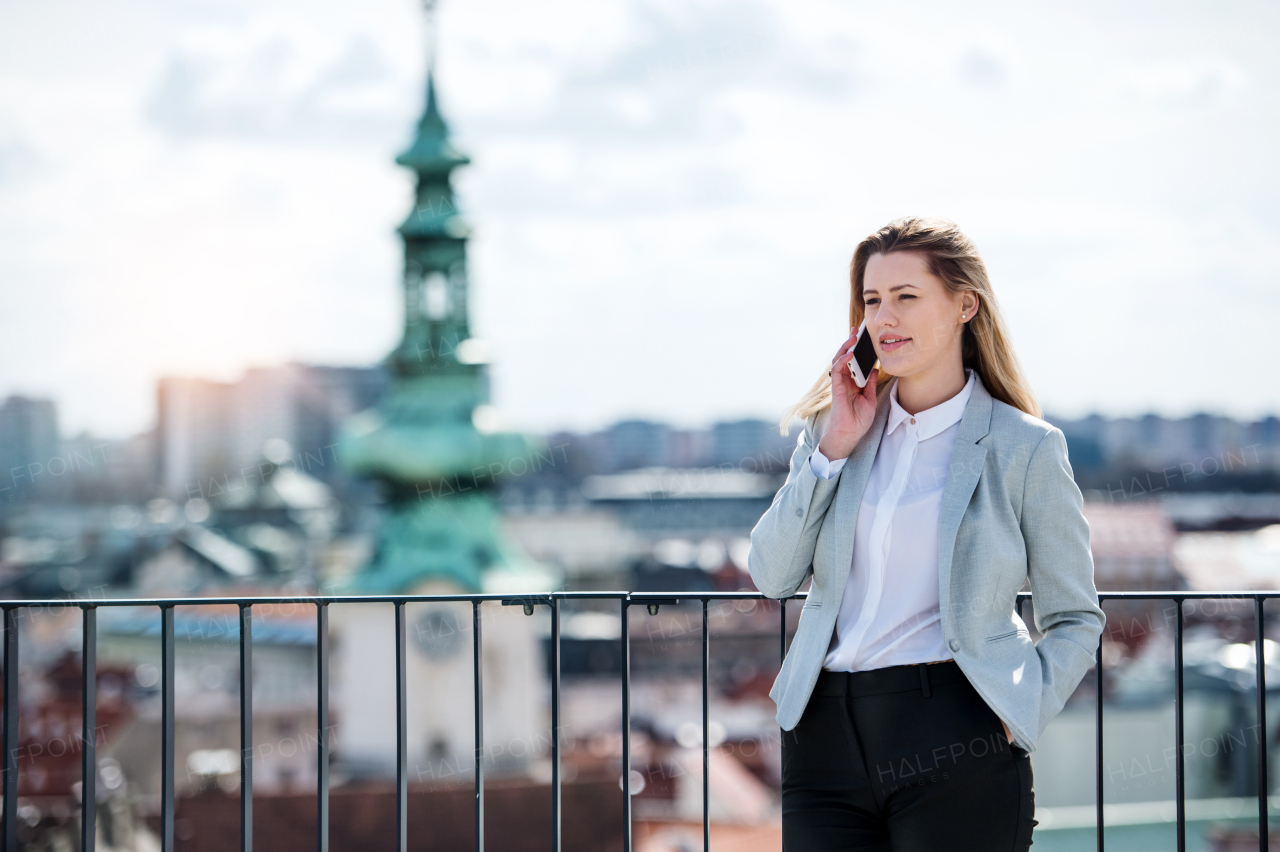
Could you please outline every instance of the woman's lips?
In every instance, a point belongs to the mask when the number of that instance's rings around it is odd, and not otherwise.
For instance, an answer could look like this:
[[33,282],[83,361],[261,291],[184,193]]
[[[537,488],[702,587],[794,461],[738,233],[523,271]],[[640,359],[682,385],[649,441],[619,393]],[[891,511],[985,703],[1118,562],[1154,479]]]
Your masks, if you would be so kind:
[[893,352],[904,345],[912,339],[910,338],[905,338],[894,342],[881,344],[881,350],[884,352]]

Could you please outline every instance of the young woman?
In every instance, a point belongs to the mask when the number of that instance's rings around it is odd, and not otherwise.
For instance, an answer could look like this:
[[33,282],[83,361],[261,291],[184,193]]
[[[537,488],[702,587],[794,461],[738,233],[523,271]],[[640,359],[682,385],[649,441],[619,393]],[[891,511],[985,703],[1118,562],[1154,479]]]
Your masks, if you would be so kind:
[[[786,482],[752,532],[749,568],[756,586],[769,597],[787,597],[812,580],[796,634],[772,691],[783,733],[783,852],[993,850],[1026,850],[1032,841],[1034,802],[1029,752],[1093,663],[1105,617],[1098,605],[1082,495],[1074,481],[1063,432],[1041,419],[1012,349],[983,263],[973,245],[952,222],[908,217],[891,223],[859,243],[851,265],[850,336],[838,349],[830,370],[784,417],[805,419]],[[864,315],[881,366],[860,390],[846,365]],[[1033,642],[1014,601],[1029,579],[1039,642]]]

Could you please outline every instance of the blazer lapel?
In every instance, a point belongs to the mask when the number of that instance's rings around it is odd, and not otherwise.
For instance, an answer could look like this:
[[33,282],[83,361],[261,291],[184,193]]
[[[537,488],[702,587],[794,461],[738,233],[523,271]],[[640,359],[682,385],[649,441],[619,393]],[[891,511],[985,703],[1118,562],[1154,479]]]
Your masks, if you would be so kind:
[[989,433],[992,407],[992,398],[985,388],[979,376],[975,376],[975,384],[960,423],[941,503],[938,525],[938,564],[940,599],[944,614],[948,607],[951,570],[956,538],[961,521],[984,468],[987,449],[976,443]]
[[[841,473],[833,506],[828,515],[833,521],[834,541],[834,553],[841,555],[836,570],[843,571],[845,578],[851,568],[858,511],[861,504],[862,498],[883,434],[891,407],[889,393],[885,392],[879,399],[873,424],[855,448]],[[843,579],[838,587],[843,594]]]

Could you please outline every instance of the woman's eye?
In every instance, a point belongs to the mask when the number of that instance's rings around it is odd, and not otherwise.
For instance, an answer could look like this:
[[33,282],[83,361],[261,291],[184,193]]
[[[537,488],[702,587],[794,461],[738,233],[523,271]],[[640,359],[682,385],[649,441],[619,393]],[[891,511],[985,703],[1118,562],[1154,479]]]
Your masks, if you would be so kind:
[[867,305],[871,305],[877,303],[879,299],[871,298],[873,299],[868,299],[866,302]]

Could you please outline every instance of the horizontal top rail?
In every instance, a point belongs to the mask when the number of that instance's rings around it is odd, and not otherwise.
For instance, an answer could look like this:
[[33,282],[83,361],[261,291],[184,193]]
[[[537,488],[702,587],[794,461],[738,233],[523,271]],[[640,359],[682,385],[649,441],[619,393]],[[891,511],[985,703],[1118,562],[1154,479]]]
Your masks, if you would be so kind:
[[[174,598],[100,598],[0,599],[0,609],[43,607],[92,608],[96,607],[246,605],[327,604],[448,602],[527,604],[549,605],[553,600],[620,600],[639,604],[727,600],[791,600],[807,598],[809,592],[798,592],[782,598],[771,598],[760,592],[682,591],[652,592],[599,591],[561,591],[535,594],[487,593],[465,594],[343,595],[239,596],[184,597]],[[1111,591],[1098,593],[1099,600],[1125,599],[1134,600],[1169,600],[1178,601],[1210,599],[1266,600],[1280,598],[1280,591],[1172,591]],[[1031,592],[1018,592],[1017,599],[1022,602],[1033,597]]]

